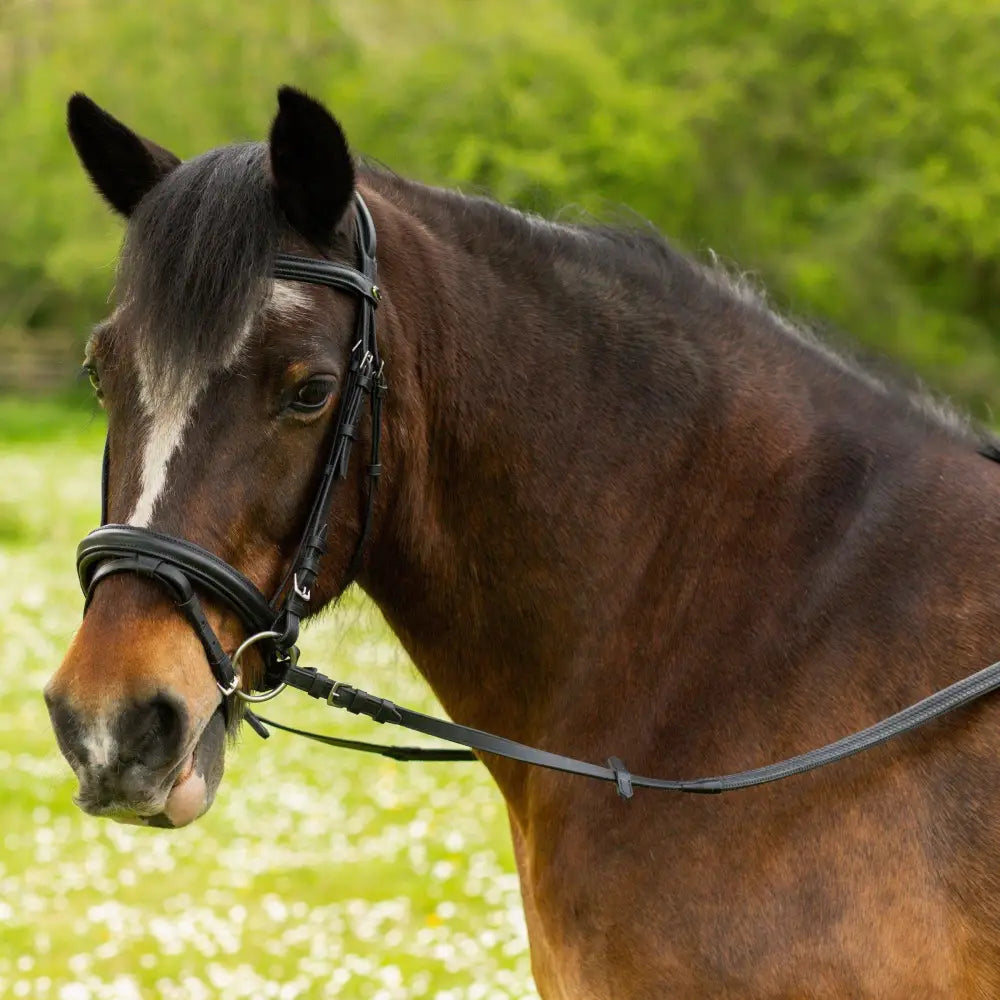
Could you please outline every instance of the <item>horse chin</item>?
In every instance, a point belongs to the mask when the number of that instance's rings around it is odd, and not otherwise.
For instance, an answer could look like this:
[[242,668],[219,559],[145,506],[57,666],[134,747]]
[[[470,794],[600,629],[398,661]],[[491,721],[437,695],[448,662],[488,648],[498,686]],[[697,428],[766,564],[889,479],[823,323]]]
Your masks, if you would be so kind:
[[174,828],[186,826],[205,813],[211,806],[223,774],[226,727],[224,716],[220,706],[206,725],[195,747],[182,766],[176,779],[167,796],[162,813],[147,819],[146,823],[151,826],[165,828]]

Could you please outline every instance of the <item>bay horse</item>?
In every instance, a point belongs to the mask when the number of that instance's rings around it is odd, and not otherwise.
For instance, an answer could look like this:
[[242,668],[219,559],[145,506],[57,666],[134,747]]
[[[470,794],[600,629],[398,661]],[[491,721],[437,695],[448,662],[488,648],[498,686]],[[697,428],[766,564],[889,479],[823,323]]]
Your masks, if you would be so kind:
[[[318,284],[272,277],[279,252],[355,266],[353,238],[361,193],[378,230],[380,347],[387,377],[380,479],[367,529],[365,462],[356,459],[333,501],[309,610],[331,603],[355,574],[454,720],[588,761],[619,753],[636,772],[716,774],[799,753],[872,723],[998,658],[1000,479],[986,436],[948,410],[846,359],[776,313],[745,285],[686,257],[653,232],[551,223],[479,198],[424,186],[354,161],[340,126],[320,102],[283,87],[268,142],[226,146],[183,163],[78,94],[69,102],[69,133],[93,185],[127,222],[113,312],[92,333],[85,361],[108,414],[107,519],[191,542],[215,554],[268,594],[284,582],[316,491],[356,329],[357,298]],[[776,784],[715,797],[639,791],[627,801],[604,784],[481,754],[508,807],[538,989],[546,1000],[644,998],[980,998],[1000,993],[1000,706],[989,698],[848,761]],[[58,741],[79,780],[78,804],[87,812],[150,825],[183,826],[209,809],[222,775],[226,730],[236,729],[196,634],[158,582],[127,572],[104,579],[45,694]],[[247,638],[233,610],[208,597],[204,613],[227,655]],[[367,449],[373,425],[362,420],[352,431]]]

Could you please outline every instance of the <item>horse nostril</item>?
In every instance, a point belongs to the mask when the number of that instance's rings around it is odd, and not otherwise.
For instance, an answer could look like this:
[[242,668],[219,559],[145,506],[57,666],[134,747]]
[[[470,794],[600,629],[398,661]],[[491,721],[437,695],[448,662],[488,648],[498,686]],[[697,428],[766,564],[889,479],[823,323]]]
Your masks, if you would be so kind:
[[188,725],[188,712],[182,700],[173,694],[161,692],[147,701],[136,705],[126,710],[119,721],[121,745],[121,759],[137,761],[152,771],[177,763]]
[[71,708],[65,698],[55,692],[50,683],[44,691],[45,701],[59,748],[75,771],[78,768],[84,755],[81,723],[78,715]]

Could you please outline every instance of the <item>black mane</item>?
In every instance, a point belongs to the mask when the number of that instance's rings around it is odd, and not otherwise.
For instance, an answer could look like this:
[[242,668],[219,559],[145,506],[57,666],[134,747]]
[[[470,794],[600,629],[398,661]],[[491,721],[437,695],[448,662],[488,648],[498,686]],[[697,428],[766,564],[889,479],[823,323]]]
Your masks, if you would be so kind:
[[[266,143],[248,143],[221,147],[180,165],[143,198],[130,220],[119,265],[119,297],[129,311],[129,325],[158,366],[223,365],[255,310],[263,303],[284,223],[268,173]],[[538,262],[566,261],[583,281],[600,282],[671,300],[677,306],[725,324],[734,311],[762,335],[786,340],[793,351],[821,361],[824,366],[897,404],[901,414],[983,445],[991,439],[951,407],[894,372],[886,374],[878,364],[864,364],[772,310],[758,290],[716,266],[703,265],[676,248],[649,224],[634,220],[626,225],[551,222],[519,212],[488,198],[418,185],[367,161],[359,165],[363,176],[388,198],[409,209],[417,195],[424,220],[456,241],[490,246],[492,258],[533,256]]]
[[378,164],[365,164],[367,174],[380,191],[404,208],[415,210],[447,239],[489,252],[491,259],[523,264],[525,256],[533,259],[536,273],[542,275],[553,261],[561,261],[580,283],[608,288],[608,294],[630,301],[664,302],[684,328],[723,331],[737,324],[757,338],[777,344],[783,356],[796,355],[817,377],[832,376],[835,383],[851,382],[863,393],[881,398],[887,410],[915,426],[940,431],[981,448],[984,455],[1000,454],[1000,442],[944,398],[929,391],[918,378],[884,358],[859,350],[847,336],[837,336],[835,344],[805,324],[791,320],[772,308],[765,293],[744,274],[734,274],[720,264],[713,252],[711,263],[704,263],[670,243],[651,223],[621,210],[622,219],[611,225],[580,211],[581,222],[554,222],[516,210],[482,194],[467,195],[451,190],[424,186],[402,178]]
[[129,324],[157,364],[185,363],[202,365],[224,362],[245,325],[264,298],[280,234],[280,213],[267,172],[267,144],[249,143],[219,148],[186,162],[170,173],[142,199],[129,221],[118,271],[118,298],[128,311]]

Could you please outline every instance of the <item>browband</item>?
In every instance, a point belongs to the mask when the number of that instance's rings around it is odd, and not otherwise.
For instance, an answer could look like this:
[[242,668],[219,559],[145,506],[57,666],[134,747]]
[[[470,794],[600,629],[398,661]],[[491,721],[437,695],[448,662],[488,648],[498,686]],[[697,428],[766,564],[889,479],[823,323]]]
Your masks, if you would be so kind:
[[358,294],[371,301],[374,306],[380,302],[380,291],[377,285],[369,278],[350,268],[335,264],[327,261],[280,253],[275,258],[272,274],[275,279],[294,280],[323,285]]

